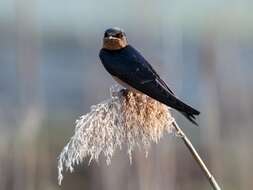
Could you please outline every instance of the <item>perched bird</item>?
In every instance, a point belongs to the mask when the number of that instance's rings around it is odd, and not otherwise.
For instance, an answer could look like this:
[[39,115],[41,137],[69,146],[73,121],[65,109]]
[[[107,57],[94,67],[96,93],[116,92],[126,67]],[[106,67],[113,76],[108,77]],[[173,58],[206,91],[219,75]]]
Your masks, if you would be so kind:
[[195,115],[199,115],[200,112],[178,99],[148,62],[137,50],[130,45],[128,43],[125,32],[119,28],[115,27],[106,30],[104,34],[103,43],[103,47],[100,51],[99,56],[101,61],[105,68],[113,77],[116,81],[125,87],[125,88],[143,93],[152,98],[170,107],[175,109],[181,113],[194,124],[197,125]]

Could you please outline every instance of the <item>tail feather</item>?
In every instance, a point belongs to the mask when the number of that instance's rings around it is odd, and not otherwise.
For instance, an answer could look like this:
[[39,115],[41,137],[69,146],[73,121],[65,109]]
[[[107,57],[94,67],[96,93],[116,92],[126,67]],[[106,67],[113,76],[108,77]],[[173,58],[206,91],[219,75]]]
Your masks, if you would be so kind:
[[144,83],[140,86],[136,86],[135,88],[147,95],[162,103],[163,103],[170,107],[175,109],[181,113],[190,121],[194,124],[198,126],[197,122],[194,120],[196,119],[195,116],[200,114],[201,113],[197,110],[186,104],[182,101],[180,100],[172,93],[158,83],[156,82],[158,81],[150,81],[152,82]]
[[195,115],[183,112],[181,112],[188,120],[194,124],[194,125],[199,126],[197,122],[196,123],[196,119]]
[[176,98],[175,104],[172,105],[170,102],[171,107],[175,108],[177,110],[182,114],[191,122],[195,125],[198,126],[197,122],[196,121],[196,117],[194,117],[200,114],[200,112],[199,111],[186,104],[180,100]]

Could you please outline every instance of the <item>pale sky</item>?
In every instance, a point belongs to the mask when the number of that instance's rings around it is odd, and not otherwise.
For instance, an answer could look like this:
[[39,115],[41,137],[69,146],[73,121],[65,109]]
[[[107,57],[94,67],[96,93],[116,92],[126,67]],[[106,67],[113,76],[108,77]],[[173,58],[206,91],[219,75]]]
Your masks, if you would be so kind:
[[186,29],[194,30],[198,29],[217,30],[228,33],[239,30],[247,35],[253,35],[253,0],[233,0],[229,1],[221,0],[165,0],[158,1],[144,0],[109,0],[105,1],[99,0],[75,0],[71,1],[55,0],[0,0],[0,23],[15,23],[17,6],[22,8],[25,12],[30,12],[35,15],[33,18],[42,31],[62,29],[67,30],[85,31],[94,30],[94,28],[107,28],[109,25],[114,26],[149,28],[151,29],[162,26],[169,27],[186,27]]

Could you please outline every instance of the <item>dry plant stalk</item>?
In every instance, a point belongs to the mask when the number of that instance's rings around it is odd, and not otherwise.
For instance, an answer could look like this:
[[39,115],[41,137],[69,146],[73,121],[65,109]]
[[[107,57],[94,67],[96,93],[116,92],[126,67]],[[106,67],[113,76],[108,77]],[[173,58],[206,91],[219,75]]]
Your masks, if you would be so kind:
[[173,122],[173,125],[178,134],[181,138],[192,155],[197,163],[200,167],[203,172],[209,181],[214,190],[221,190],[220,186],[219,185],[214,177],[208,169],[204,162],[203,161],[194,147],[191,142],[182,130],[177,124],[176,122]]
[[132,151],[137,147],[138,147],[144,150],[147,157],[148,153],[148,150],[152,142],[157,143],[163,135],[165,131],[168,133],[176,132],[181,139],[182,139],[192,155],[195,159],[208,179],[214,190],[221,190],[215,179],[211,174],[200,157],[188,138],[177,124],[172,116],[168,107],[145,95],[120,89],[117,85],[111,88],[111,97],[110,99],[91,107],[91,111],[85,115],[81,116],[80,119],[76,121],[75,132],[68,143],[64,148],[59,157],[58,164],[58,182],[60,185],[63,178],[62,173],[64,169],[72,172],[74,165],[77,165],[82,162],[85,158],[89,158],[89,163],[93,160],[98,161],[101,154],[105,156],[107,165],[109,165],[114,152],[117,148],[121,149],[124,144],[126,144],[130,162],[132,162]]

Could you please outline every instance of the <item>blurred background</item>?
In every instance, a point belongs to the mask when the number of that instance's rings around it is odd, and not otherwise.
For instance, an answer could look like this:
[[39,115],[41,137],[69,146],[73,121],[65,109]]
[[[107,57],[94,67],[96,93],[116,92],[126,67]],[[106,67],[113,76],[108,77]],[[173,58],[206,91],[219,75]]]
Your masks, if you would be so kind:
[[93,162],[89,167],[87,161],[76,167],[74,173],[66,172],[62,186],[57,186],[57,157],[74,132],[74,122],[81,115],[89,111],[91,105],[109,98],[109,87],[115,83],[102,66],[98,57],[104,30],[113,26],[123,27],[130,43],[143,53],[178,96],[201,111],[199,119],[200,128],[195,127],[178,114],[174,113],[179,124],[190,137],[222,188],[233,190],[237,189],[244,190],[252,189],[253,185],[252,141],[253,120],[253,1],[249,0],[232,1],[202,0],[181,1],[165,0],[157,1],[145,0],[135,1],[109,0],[105,1],[91,0],[60,1],[38,0],[1,0],[0,6],[0,190],[38,190],[73,189],[108,190],[129,189],[133,190],[164,189],[176,190],[193,189],[211,189],[210,185],[180,139],[172,135],[165,135],[160,143],[152,146],[148,159],[142,151],[135,151],[132,165],[129,164],[127,153],[119,150],[115,155],[110,166],[106,166],[103,156],[98,164]]

